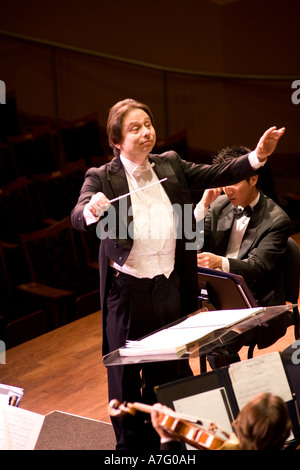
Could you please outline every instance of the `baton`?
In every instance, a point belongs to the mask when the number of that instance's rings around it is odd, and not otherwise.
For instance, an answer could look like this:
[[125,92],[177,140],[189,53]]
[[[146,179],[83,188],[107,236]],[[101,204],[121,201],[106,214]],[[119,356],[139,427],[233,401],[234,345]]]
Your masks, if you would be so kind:
[[148,185],[142,187],[115,198],[109,201],[111,203],[126,197],[132,194],[145,189],[149,187],[167,180],[167,178],[164,178],[160,180],[152,183]]

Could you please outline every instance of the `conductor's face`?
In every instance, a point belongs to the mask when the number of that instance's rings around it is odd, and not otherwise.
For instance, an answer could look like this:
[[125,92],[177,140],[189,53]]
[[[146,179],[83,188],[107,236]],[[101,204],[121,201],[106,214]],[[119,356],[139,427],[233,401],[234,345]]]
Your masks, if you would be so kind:
[[152,151],[156,141],[156,134],[150,118],[146,112],[140,109],[132,109],[127,112],[123,119],[122,130],[122,143],[115,145],[120,151],[121,155],[138,164],[143,164],[146,159],[148,154]]

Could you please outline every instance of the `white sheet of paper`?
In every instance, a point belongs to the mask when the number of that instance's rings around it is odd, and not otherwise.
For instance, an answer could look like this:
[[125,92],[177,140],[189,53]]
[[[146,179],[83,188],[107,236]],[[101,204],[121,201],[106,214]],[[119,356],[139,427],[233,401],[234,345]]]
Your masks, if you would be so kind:
[[232,433],[231,420],[226,409],[223,396],[221,392],[225,393],[225,388],[220,388],[211,390],[194,395],[186,397],[173,401],[174,409],[179,413],[183,413],[200,419],[205,421],[212,422],[218,425],[218,426],[229,434]]
[[142,354],[175,353],[176,349],[197,341],[203,338],[208,334],[221,328],[230,326],[264,310],[259,307],[254,308],[200,312],[173,326],[159,331],[141,340],[135,341],[128,341],[125,348],[120,348],[120,354],[126,356]]
[[256,357],[249,360],[231,364],[229,368],[229,374],[237,401],[240,409],[252,398],[259,393],[272,393],[279,396],[285,401],[292,400],[292,395],[281,359],[279,351],[265,355]]
[[6,405],[0,405],[0,450],[34,450],[38,437],[44,421],[44,416],[39,414],[28,411],[17,407]]
[[208,311],[200,312],[187,318],[187,319],[169,328],[170,329],[179,329],[197,327],[209,327],[220,328],[225,326],[230,325],[243,320],[248,317],[264,310],[260,307],[254,307],[256,308],[238,309],[219,310],[213,311]]

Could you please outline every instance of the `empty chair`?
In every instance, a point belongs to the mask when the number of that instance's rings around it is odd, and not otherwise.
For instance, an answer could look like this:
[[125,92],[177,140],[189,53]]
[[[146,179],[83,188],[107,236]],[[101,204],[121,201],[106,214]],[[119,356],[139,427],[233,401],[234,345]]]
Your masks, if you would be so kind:
[[0,217],[1,221],[0,230],[0,237],[3,241],[13,243],[19,243],[19,233],[31,232],[42,228],[44,225],[42,212],[37,200],[34,187],[32,183],[26,176],[17,179],[11,183],[5,185],[0,188]]
[[5,260],[4,257],[2,241],[0,239],[0,296],[2,307],[6,304],[7,304],[11,296],[11,292],[9,283]]
[[164,152],[169,150],[173,150],[178,153],[179,156],[184,160],[189,161],[189,151],[187,135],[187,130],[182,130],[184,131],[179,132],[164,139],[159,139],[156,144],[152,152],[152,153],[156,153],[160,154]]
[[87,168],[83,159],[76,162],[70,163],[61,169],[54,172],[37,175],[33,175],[32,177],[43,213],[44,219],[49,219],[60,220],[68,216],[71,212],[77,201],[78,195],[84,180],[84,176]]
[[21,129],[18,109],[17,108],[17,104],[16,95],[15,91],[10,91],[6,93],[6,103],[4,106],[0,106],[0,142],[7,144],[7,137],[17,135],[21,133]]
[[92,114],[72,122],[61,122],[60,124],[59,131],[66,159],[69,162],[73,162],[84,158],[86,163],[89,167],[91,164],[90,157],[99,157],[107,155],[107,145],[105,145],[101,130],[99,126],[96,113],[92,113]]
[[11,153],[9,146],[6,144],[1,144],[0,142],[0,186],[2,186],[10,183],[14,181],[17,177],[18,176],[17,171],[12,154]]
[[8,137],[7,141],[12,152],[19,176],[30,176],[33,174],[47,173],[48,172],[57,170],[60,166],[60,144],[59,137],[50,125],[46,124],[32,130],[31,132],[14,136]]
[[40,309],[41,310],[33,310],[26,315],[15,319],[8,322],[5,327],[5,341],[6,349],[11,348],[44,334],[48,331],[48,326],[47,315],[44,310]]
[[21,234],[21,241],[31,278],[31,282],[18,286],[22,291],[40,298],[44,305],[54,305],[52,316],[53,328],[80,317],[99,310],[99,277],[98,270],[90,267],[77,252],[79,247],[75,242],[73,228],[68,217],[46,228],[30,234]]
[[0,240],[0,301],[1,305],[0,328],[0,340],[4,340],[7,349],[16,346],[21,343],[29,340],[46,332],[47,330],[47,319],[46,312],[38,307],[33,299],[28,299],[25,303],[23,297],[19,295],[10,284],[3,251],[2,243]]

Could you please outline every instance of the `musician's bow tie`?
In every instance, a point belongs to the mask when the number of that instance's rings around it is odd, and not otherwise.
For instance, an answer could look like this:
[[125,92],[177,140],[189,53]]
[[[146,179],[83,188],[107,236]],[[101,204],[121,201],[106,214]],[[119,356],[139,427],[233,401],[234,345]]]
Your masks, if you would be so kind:
[[253,211],[251,207],[250,206],[246,206],[244,209],[241,207],[234,207],[233,211],[234,213],[234,217],[238,219],[243,216],[251,217]]
[[147,162],[147,163],[143,165],[139,165],[133,170],[132,174],[135,176],[140,176],[145,172],[150,170],[155,164],[154,162],[151,163]]

